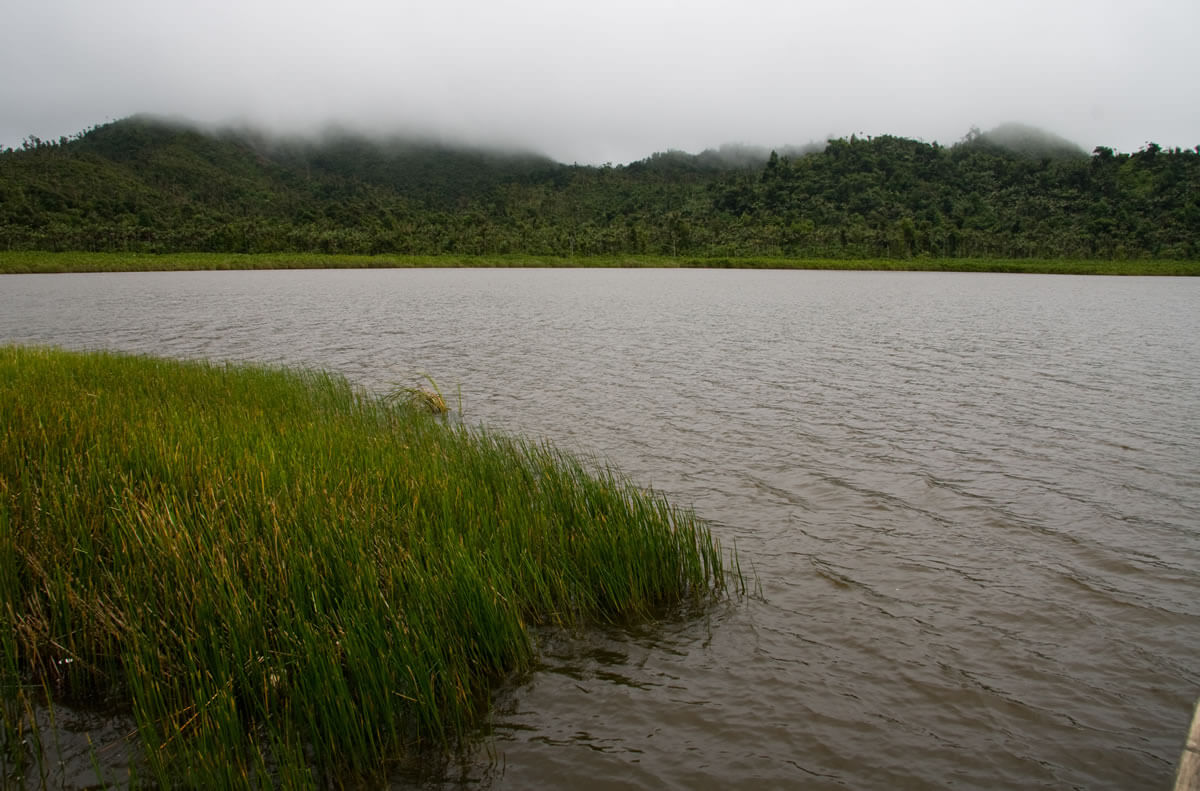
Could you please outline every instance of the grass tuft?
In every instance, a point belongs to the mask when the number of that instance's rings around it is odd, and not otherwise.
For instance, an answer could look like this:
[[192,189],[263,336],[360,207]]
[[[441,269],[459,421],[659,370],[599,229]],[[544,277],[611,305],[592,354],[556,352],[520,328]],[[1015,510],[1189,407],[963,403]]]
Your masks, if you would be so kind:
[[20,774],[31,699],[42,689],[52,701],[105,703],[136,721],[143,777],[164,786],[211,787],[341,785],[428,750],[445,750],[474,732],[498,681],[531,667],[534,625],[574,626],[647,617],[679,604],[702,603],[727,590],[721,547],[694,514],[546,445],[437,420],[407,399],[372,398],[326,373],[0,346],[0,684],[3,689],[1,763],[7,779]]
[[[387,401],[394,402],[402,402],[419,411],[427,412],[434,415],[443,415],[449,413],[450,409],[436,381],[429,374],[422,374],[429,387],[417,386],[413,387],[401,386],[394,389],[383,398]],[[460,414],[461,412],[461,395],[460,397]]]

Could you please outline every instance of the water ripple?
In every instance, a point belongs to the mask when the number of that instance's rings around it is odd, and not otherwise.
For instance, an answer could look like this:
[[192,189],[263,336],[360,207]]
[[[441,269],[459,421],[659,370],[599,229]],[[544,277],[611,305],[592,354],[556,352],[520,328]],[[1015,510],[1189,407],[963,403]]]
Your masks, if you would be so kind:
[[637,480],[697,509],[758,577],[764,595],[640,629],[540,636],[542,667],[498,694],[490,743],[440,783],[448,788],[1162,788],[1168,785],[1200,681],[1200,346],[1200,282],[1191,280],[882,273],[663,271],[372,271],[354,272],[197,273],[7,277],[0,281],[0,339],[179,356],[309,365],[341,371],[368,389],[385,390],[424,372],[463,392],[467,420],[545,437],[619,467]]

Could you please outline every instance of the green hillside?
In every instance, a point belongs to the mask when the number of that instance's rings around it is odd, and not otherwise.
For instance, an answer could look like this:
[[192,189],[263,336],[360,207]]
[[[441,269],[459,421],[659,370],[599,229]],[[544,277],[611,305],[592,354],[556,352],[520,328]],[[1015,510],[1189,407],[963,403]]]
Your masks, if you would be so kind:
[[1200,149],[1164,149],[1152,143],[1132,154],[1097,146],[1090,155],[1067,140],[1013,123],[984,133],[974,129],[960,142],[947,146],[891,136],[831,140],[824,146],[776,152],[735,145],[694,155],[671,150],[621,167],[565,165],[541,156],[402,138],[378,139],[345,132],[309,139],[272,137],[250,130],[205,131],[148,117],[133,117],[52,142],[29,139],[20,149],[0,151],[0,250],[368,254],[770,256],[841,258],[980,257],[1200,259]]

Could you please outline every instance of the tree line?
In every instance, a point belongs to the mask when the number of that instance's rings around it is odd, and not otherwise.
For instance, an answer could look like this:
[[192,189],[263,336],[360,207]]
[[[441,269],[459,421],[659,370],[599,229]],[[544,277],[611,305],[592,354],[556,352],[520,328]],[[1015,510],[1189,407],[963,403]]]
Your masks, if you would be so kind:
[[283,252],[441,254],[781,256],[852,258],[965,257],[1046,258],[1200,258],[1200,149],[1167,149],[1151,142],[1133,154],[1097,146],[1090,155],[1066,141],[1021,126],[972,133],[950,146],[891,136],[845,138],[783,153],[731,147],[694,155],[671,150],[621,167],[566,165],[532,153],[499,152],[409,139],[380,140],[344,133],[317,139],[273,138],[248,129],[211,132],[136,116],[51,142],[30,138],[19,148],[0,151],[0,249],[165,252]]

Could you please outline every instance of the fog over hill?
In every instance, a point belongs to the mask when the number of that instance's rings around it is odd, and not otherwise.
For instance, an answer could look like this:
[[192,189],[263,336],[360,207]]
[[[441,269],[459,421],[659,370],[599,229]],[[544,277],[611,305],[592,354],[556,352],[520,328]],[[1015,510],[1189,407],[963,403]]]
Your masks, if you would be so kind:
[[[983,141],[1023,155],[1034,157],[1083,157],[1088,153],[1077,144],[1053,133],[1025,124],[1009,122],[983,133],[978,133],[978,137]],[[973,129],[968,138],[976,137],[976,133]]]
[[[422,132],[395,130],[371,130],[349,124],[328,124],[312,130],[276,130],[242,121],[237,123],[211,124],[181,117],[150,113],[137,113],[117,122],[107,121],[55,138],[43,139],[31,134],[15,145],[0,144],[0,151],[40,144],[58,144],[84,137],[94,132],[131,124],[196,133],[220,139],[237,140],[272,158],[303,158],[320,151],[323,158],[340,149],[368,148],[390,163],[421,160],[443,155],[476,157],[480,164],[524,161],[528,166],[581,163],[559,159],[530,147],[481,139],[476,140]],[[804,142],[782,141],[775,145],[728,142],[694,151],[672,146],[657,151],[645,152],[629,161],[630,165],[664,168],[673,165],[715,171],[759,167],[774,153],[781,157],[795,158],[823,151],[829,140],[853,137],[869,139],[873,136],[845,134]],[[1054,133],[1026,123],[1006,122],[984,132],[974,126],[950,140],[921,142],[949,145],[966,142],[984,143],[1029,156],[1084,156],[1090,149]],[[368,178],[378,177],[367,168],[362,175]],[[612,162],[596,163],[612,167]]]

